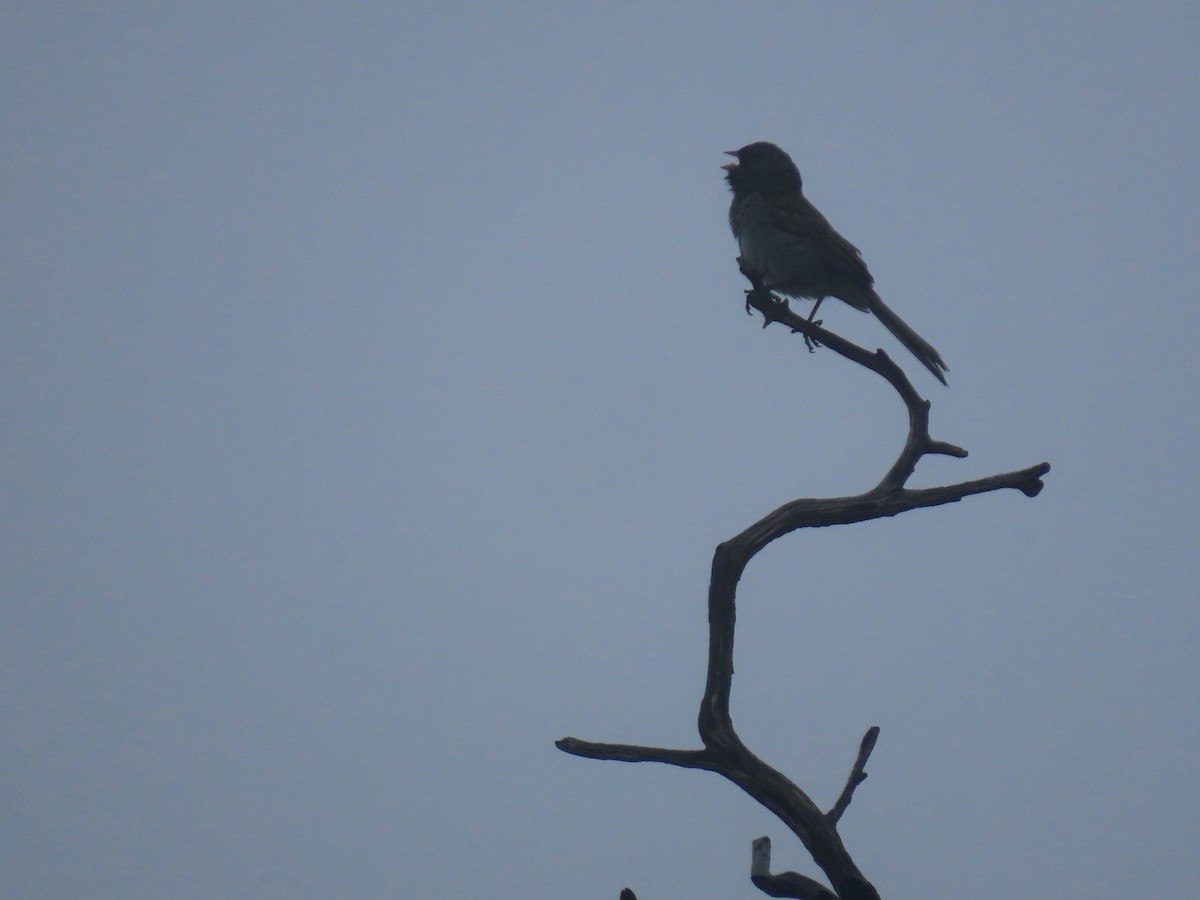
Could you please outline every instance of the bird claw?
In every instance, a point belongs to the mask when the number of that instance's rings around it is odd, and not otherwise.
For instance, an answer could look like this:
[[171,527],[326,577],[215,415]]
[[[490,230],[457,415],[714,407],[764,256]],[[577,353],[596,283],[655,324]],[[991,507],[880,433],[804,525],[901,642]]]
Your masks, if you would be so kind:
[[[802,334],[804,342],[810,353],[815,352],[815,350],[823,345],[816,339],[805,333]],[[822,320],[810,321],[814,326],[819,327],[822,325]],[[792,331],[793,334],[802,332],[797,328],[793,328]]]
[[[764,317],[763,328],[765,328],[773,322],[781,321],[783,314],[791,310],[787,299],[780,297],[766,290],[765,295],[766,302],[757,307]],[[748,296],[747,300],[748,308],[751,301]]]
[[[818,328],[823,325],[823,320],[816,320],[815,316],[825,297],[818,297],[814,305],[807,318],[808,322]],[[817,340],[806,334],[804,336],[804,342],[810,353],[815,352],[816,348],[822,346]]]
[[[786,311],[790,309],[786,298],[782,298],[762,288],[754,288],[743,291],[746,295],[745,306],[747,314],[752,314],[752,308],[757,308],[755,297],[761,298],[765,296],[766,303],[761,304],[779,310]],[[768,322],[776,320],[774,316],[764,311],[764,315]]]

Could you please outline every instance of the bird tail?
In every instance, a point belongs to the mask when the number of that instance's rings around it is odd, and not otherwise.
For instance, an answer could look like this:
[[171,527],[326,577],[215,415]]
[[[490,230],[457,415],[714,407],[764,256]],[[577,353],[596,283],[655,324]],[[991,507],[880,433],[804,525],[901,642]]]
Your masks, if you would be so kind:
[[943,385],[947,384],[944,374],[948,369],[937,350],[919,335],[877,296],[873,295],[869,302],[870,309],[881,322]]

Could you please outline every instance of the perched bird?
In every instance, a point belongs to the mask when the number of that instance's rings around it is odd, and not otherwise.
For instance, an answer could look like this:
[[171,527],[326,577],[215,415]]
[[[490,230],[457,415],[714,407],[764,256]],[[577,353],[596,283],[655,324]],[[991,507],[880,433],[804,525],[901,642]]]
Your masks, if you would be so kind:
[[757,142],[727,153],[738,160],[723,166],[733,197],[729,213],[730,226],[739,245],[743,265],[761,275],[765,287],[798,298],[814,299],[819,304],[827,296],[835,297],[858,309],[871,312],[941,383],[946,384],[943,372],[949,370],[937,351],[884,303],[874,289],[872,277],[858,249],[838,233],[803,194],[800,172],[788,154],[770,142]]

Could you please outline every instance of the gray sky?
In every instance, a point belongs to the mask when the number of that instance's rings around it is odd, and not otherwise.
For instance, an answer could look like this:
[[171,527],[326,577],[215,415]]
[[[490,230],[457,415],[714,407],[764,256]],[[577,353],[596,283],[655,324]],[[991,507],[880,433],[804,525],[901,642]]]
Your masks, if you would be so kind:
[[17,898],[613,897],[627,884],[643,899],[758,897],[747,878],[752,839],[772,835],[776,867],[819,874],[779,823],[725,781],[698,772],[577,760],[553,749],[560,736],[692,747],[705,669],[705,583],[713,547],[787,499],[856,493],[874,485],[900,448],[904,413],[880,380],[743,314],[720,152],[766,138],[794,154],[811,198],[864,253],[882,294],[949,362],[951,388],[940,387],[871,319],[836,303],[822,310],[828,328],[893,353],[933,401],[933,436],[970,448],[969,460],[927,460],[913,484],[946,483],[1051,461],[1043,496],[995,495],[866,525],[789,536],[754,561],[741,590],[733,716],[746,743],[828,806],[836,796],[864,729],[878,723],[883,736],[841,832],[883,897],[1200,897],[1197,410],[1200,260],[1200,7],[1193,3],[822,4],[806,3],[72,4],[8,3],[2,28],[4,132],[0,475],[1,894]]

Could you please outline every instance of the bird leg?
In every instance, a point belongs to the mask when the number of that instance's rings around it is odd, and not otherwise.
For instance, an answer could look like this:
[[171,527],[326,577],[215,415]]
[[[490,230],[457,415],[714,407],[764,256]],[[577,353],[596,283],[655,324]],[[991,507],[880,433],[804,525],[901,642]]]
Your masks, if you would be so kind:
[[[815,320],[815,316],[825,297],[817,297],[813,307],[807,319],[807,321],[820,328],[823,324],[823,320]],[[814,352],[817,347],[821,346],[818,342],[811,338],[806,334],[804,337],[805,346],[809,349],[810,353]]]

